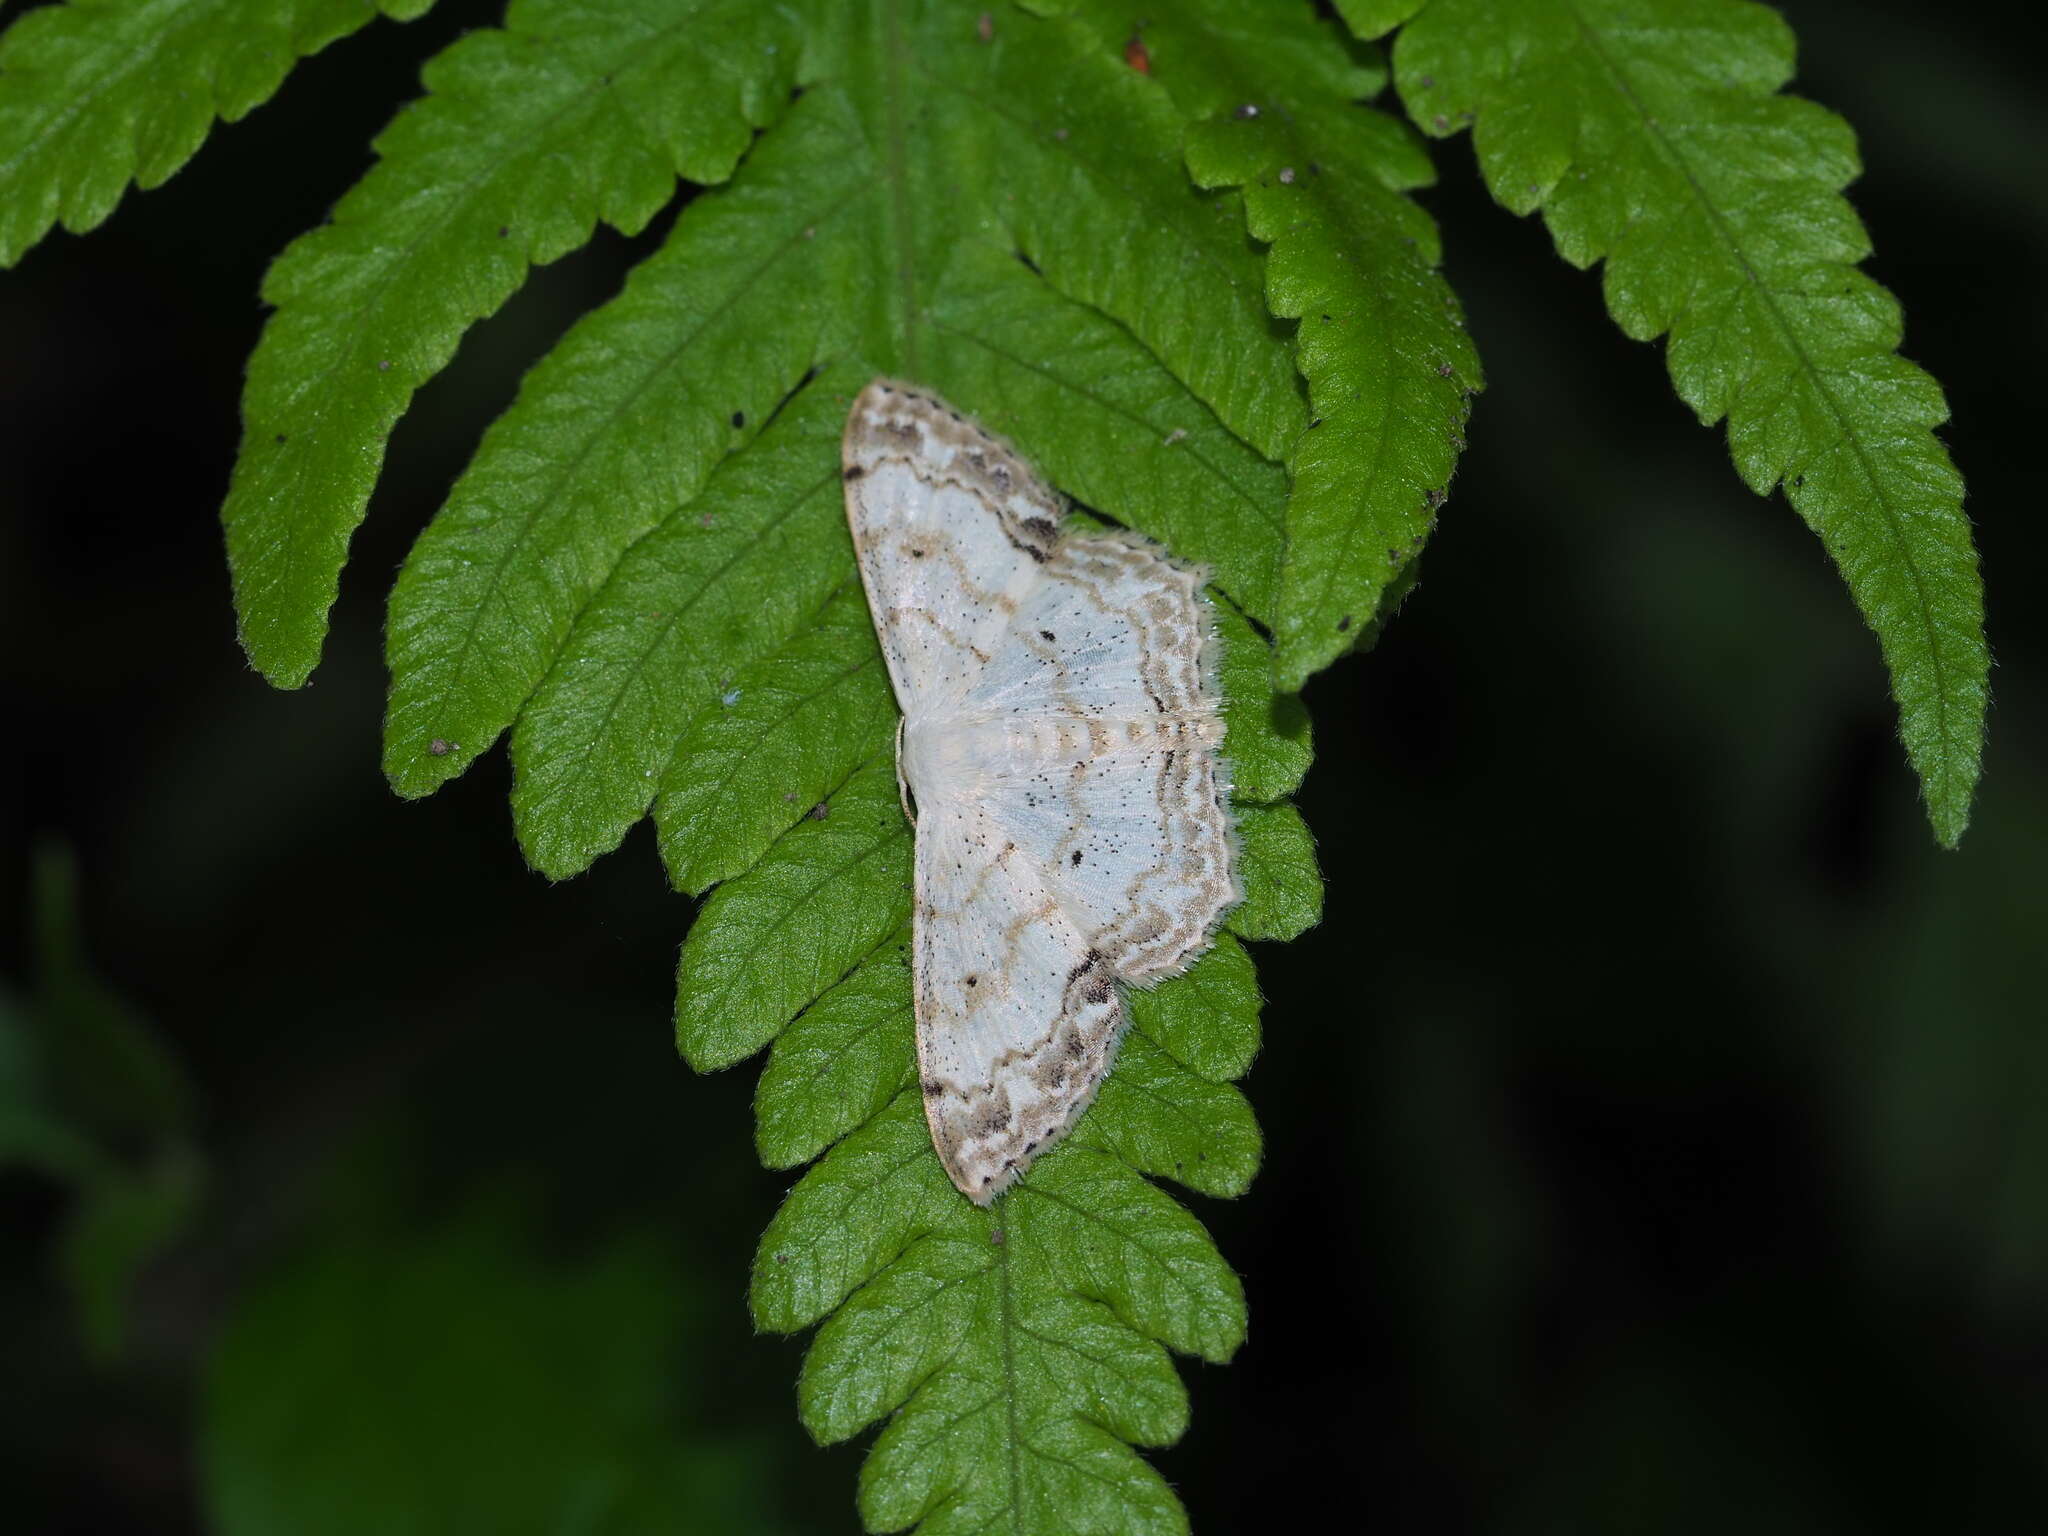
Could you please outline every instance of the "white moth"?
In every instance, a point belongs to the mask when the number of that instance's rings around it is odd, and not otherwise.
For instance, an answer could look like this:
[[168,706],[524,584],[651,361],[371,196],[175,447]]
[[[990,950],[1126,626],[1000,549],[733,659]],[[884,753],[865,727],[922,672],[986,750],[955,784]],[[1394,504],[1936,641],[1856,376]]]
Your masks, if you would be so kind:
[[927,392],[877,379],[853,403],[842,446],[847,513],[869,603],[902,717],[897,736],[898,781],[915,822],[913,975],[917,1048],[925,1112],[937,1151],[955,1185],[986,1205],[1064,1135],[1088,1104],[1108,1069],[1126,1018],[1117,983],[1146,985],[1181,971],[1204,949],[1221,914],[1237,899],[1227,785],[1202,573],[1174,564],[1157,547],[1126,534],[1059,537],[1062,504],[1015,452]]

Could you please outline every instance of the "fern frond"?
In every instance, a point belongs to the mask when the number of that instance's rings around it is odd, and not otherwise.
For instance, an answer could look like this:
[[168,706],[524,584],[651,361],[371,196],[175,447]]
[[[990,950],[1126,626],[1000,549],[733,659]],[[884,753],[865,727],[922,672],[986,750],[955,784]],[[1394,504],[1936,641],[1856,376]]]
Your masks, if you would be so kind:
[[[1140,28],[1152,69],[1193,123],[1186,136],[1186,163],[1199,186],[1240,188],[1249,232],[1267,246],[1266,300],[1274,315],[1295,322],[1294,361],[1308,387],[1310,419],[1285,449],[1292,482],[1273,624],[1279,683],[1290,692],[1368,632],[1381,601],[1422,546],[1441,504],[1463,439],[1468,395],[1481,386],[1479,365],[1450,290],[1436,270],[1440,250],[1431,220],[1401,193],[1434,179],[1429,162],[1406,128],[1357,104],[1386,83],[1378,60],[1358,63],[1338,32],[1300,4],[1248,10],[1227,0],[1203,0],[1152,17]],[[1121,49],[1132,23],[1120,6],[1092,3],[1081,7],[1104,47]]]
[[[1001,11],[986,30],[955,6],[885,0],[870,7],[818,3],[765,128],[679,216],[661,248],[533,370],[408,560],[391,600],[386,771],[402,794],[429,793],[510,732],[517,834],[537,868],[566,877],[616,845],[651,808],[674,883],[707,895],[678,961],[677,1042],[694,1066],[720,1068],[773,1046],[760,1085],[758,1147],[778,1167],[824,1155],[775,1223],[756,1301],[764,1325],[799,1328],[834,1313],[806,1371],[805,1412],[821,1436],[848,1435],[909,1394],[863,1478],[868,1518],[949,1529],[971,1509],[1003,1509],[1031,1528],[1054,1502],[1085,1496],[1104,1529],[1182,1528],[1171,1493],[1128,1448],[1177,1435],[1186,1406],[1164,1348],[1225,1357],[1244,1327],[1234,1279],[1196,1222],[1146,1177],[1221,1196],[1241,1192],[1257,1167],[1260,1135],[1234,1079],[1257,1050],[1259,993],[1241,938],[1285,938],[1316,919],[1321,891],[1306,830],[1286,804],[1311,757],[1307,715],[1275,682],[1272,646],[1292,532],[1286,455],[1310,429],[1289,340],[1273,323],[1239,195],[1190,185],[1180,107],[1077,23]],[[916,1097],[905,959],[911,841],[892,768],[893,705],[845,530],[838,444],[851,394],[877,372],[913,375],[1008,437],[1085,511],[1155,537],[1212,575],[1226,738],[1240,809],[1246,901],[1191,973],[1131,999],[1132,1031],[1120,1066],[1062,1150],[1039,1164],[993,1226],[943,1179]],[[422,291],[434,268],[401,264],[324,312],[304,293],[293,310],[349,344],[404,314],[436,367],[464,325],[508,293],[523,264],[457,297]],[[929,1380],[889,1376],[885,1350],[850,1345],[921,1273],[903,1265],[908,1220],[980,1267],[916,1326],[953,1364]],[[351,459],[357,478],[305,480],[298,558],[358,516],[382,435],[414,385],[401,380],[379,406],[319,417],[309,455]],[[531,191],[565,240],[587,234],[603,171]],[[380,167],[341,210],[431,166],[392,132]],[[541,53],[532,9],[464,50]],[[980,1382],[998,1394],[972,1435],[954,1436],[946,1404]],[[419,116],[462,111],[461,70],[440,61]],[[847,1255],[831,1288],[779,1295],[827,1249]],[[475,208],[423,211],[427,239],[461,245]],[[881,1154],[894,1161],[875,1207],[852,1197]],[[643,79],[682,92],[696,66],[648,64]],[[499,152],[476,158],[480,188],[514,163]],[[347,217],[303,243],[314,250],[354,228]],[[297,358],[316,395],[330,375]],[[828,1206],[831,1230],[801,1237]]]
[[1724,419],[1737,471],[1759,495],[1778,487],[1822,540],[1881,645],[1900,712],[1901,732],[1938,839],[1951,847],[1964,831],[1979,769],[1988,676],[1981,589],[1960,478],[1932,430],[1948,416],[1939,385],[1897,354],[1902,325],[1897,301],[1859,269],[1870,241],[1840,190],[1860,169],[1851,132],[1839,118],[1809,102],[1777,93],[1793,74],[1793,37],[1777,13],[1743,0],[1436,0],[1397,38],[1398,84],[1413,120],[1439,137],[1470,125],[1489,188],[1511,212],[1542,211],[1561,255],[1581,268],[1604,260],[1607,307],[1626,334],[1643,341],[1668,334],[1668,364],[1679,395],[1708,426]]
[[199,148],[215,121],[235,122],[274,95],[292,65],[384,14],[404,22],[425,13],[433,0],[70,0],[19,16],[0,39],[0,267],[12,266],[58,222],[75,234],[92,230],[111,214],[130,182],[145,191],[166,182]]
[[300,686],[316,664],[350,536],[362,517],[390,432],[415,391],[447,363],[466,328],[503,305],[533,265],[552,261],[587,242],[599,220],[635,233],[673,196],[678,176],[705,183],[725,179],[756,129],[784,109],[801,41],[785,11],[746,0],[527,0],[510,7],[506,29],[475,32],[443,52],[424,72],[429,95],[402,112],[375,144],[382,162],[336,206],[330,222],[296,241],[269,270],[262,296],[276,309],[251,360],[243,404],[244,436],[224,513],[243,644],[257,668],[279,686]]

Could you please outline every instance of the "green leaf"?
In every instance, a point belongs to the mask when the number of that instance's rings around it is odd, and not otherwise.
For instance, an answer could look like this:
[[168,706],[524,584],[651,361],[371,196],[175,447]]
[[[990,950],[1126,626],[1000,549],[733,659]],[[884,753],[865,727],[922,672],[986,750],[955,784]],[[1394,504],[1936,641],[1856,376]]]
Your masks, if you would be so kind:
[[869,1120],[916,1081],[912,982],[906,929],[798,1016],[776,1038],[757,1091],[757,1147],[764,1163],[775,1168],[795,1167],[816,1157],[832,1143]]
[[1233,793],[1246,801],[1274,801],[1292,794],[1303,778],[1313,757],[1311,726],[1307,712],[1297,695],[1276,693],[1272,686],[1272,654],[1241,613],[1227,602],[1216,605],[1219,669],[1226,734],[1224,751],[1230,766]]
[[1180,558],[1207,566],[1214,582],[1254,618],[1270,617],[1286,533],[1286,472],[1223,427],[1216,414],[1134,342],[1127,331],[1032,275],[1022,263],[979,245],[967,245],[951,256],[944,287],[927,316],[926,367],[950,400],[973,400],[983,425],[1007,435],[1054,484],[1084,505],[1162,541]]
[[676,747],[655,813],[662,836],[662,852],[677,888],[697,892],[753,866],[778,836],[824,801],[827,794],[887,740],[898,717],[865,596],[857,577],[846,576],[814,620],[777,650],[734,672],[716,710],[707,707]]
[[58,1271],[70,1295],[88,1356],[103,1363],[119,1359],[127,1339],[129,1295],[141,1270],[189,1229],[200,1211],[204,1169],[196,1152],[187,1143],[168,1143],[142,1166],[105,1168],[84,1185],[60,1235],[57,1251]]
[[763,1508],[773,1472],[770,1449],[715,1423],[685,1423],[681,1403],[710,1415],[717,1387],[693,1349],[691,1268],[665,1245],[617,1236],[565,1257],[518,1216],[520,1190],[501,1190],[422,1229],[331,1229],[237,1299],[214,1351],[204,1390],[201,1455],[209,1528],[228,1536],[289,1531],[309,1536],[376,1531],[480,1530],[535,1535],[573,1530],[641,1536],[688,1531],[783,1530]]
[[157,1033],[93,970],[87,958],[79,917],[76,868],[68,850],[53,845],[38,850],[32,872],[38,985],[24,1004],[0,993],[0,1164],[24,1164],[68,1185],[73,1199],[53,1251],[57,1273],[74,1306],[86,1353],[102,1363],[119,1358],[126,1334],[129,1295],[138,1273],[190,1226],[199,1208],[205,1167],[191,1140],[191,1089],[181,1064]]
[[1420,11],[1429,0],[1334,0],[1334,8],[1349,28],[1360,38],[1370,39],[1381,36]]
[[53,1098],[64,1105],[66,1115],[101,1143],[129,1145],[182,1138],[190,1133],[194,1119],[192,1087],[183,1065],[153,1024],[112,988],[90,961],[81,920],[78,871],[71,850],[57,844],[37,849],[32,880],[36,975],[33,1009],[37,1057]]
[[[746,662],[785,642],[849,581],[837,448],[845,413],[836,391],[823,382],[803,393],[763,434],[759,452],[728,457],[695,497],[640,535],[589,595],[552,670],[526,702],[513,741],[515,823],[534,866],[556,878],[574,873],[614,846],[648,810],[686,727],[702,713],[731,708],[746,696],[736,677]],[[564,528],[580,545],[552,566],[514,556],[508,565],[559,602],[568,583],[558,573],[604,534],[598,519],[585,515]],[[550,600],[486,601],[475,611],[510,624]],[[409,576],[448,569],[446,549],[410,564]],[[461,612],[463,597],[443,591],[435,599]],[[497,666],[517,646],[496,646]],[[529,623],[519,629],[529,645],[536,633]]]
[[823,817],[808,818],[777,843],[754,869],[718,888],[705,903],[682,949],[678,977],[676,1020],[678,1045],[698,1070],[716,1070],[749,1056],[899,928],[909,915],[910,831],[899,805],[893,760],[879,758],[861,769],[822,805]]
[[367,24],[380,12],[404,22],[425,13],[433,0],[74,0],[29,11],[0,36],[0,266],[11,266],[58,222],[75,234],[92,230],[111,214],[130,181],[145,191],[166,181],[197,151],[216,118],[233,123],[270,98],[294,63]]
[[93,1139],[52,1103],[38,1021],[30,1004],[0,989],[0,1166],[26,1166],[64,1183],[84,1184],[107,1168],[112,1161]]
[[[1245,1071],[1256,1048],[1259,1000],[1248,957],[1226,937],[1183,978],[1156,992],[1127,994],[1133,1025],[1077,1137],[1116,1154],[1131,1166],[1211,1195],[1241,1194],[1256,1172],[1262,1141],[1245,1099],[1225,1083]],[[799,1015],[776,1039],[757,1094],[757,1142],[764,1162],[777,1168],[799,1165],[865,1122],[917,1082],[907,929]]]
[[1436,0],[1398,38],[1399,86],[1413,120],[1435,135],[1472,125],[1480,163],[1495,198],[1517,214],[1541,209],[1561,255],[1582,268],[1604,259],[1607,307],[1626,334],[1643,341],[1669,334],[1668,363],[1678,393],[1706,425],[1725,419],[1737,471],[1759,495],[1778,487],[1826,546],[1884,651],[1906,743],[1937,838],[1951,847],[1964,831],[1979,769],[1988,676],[1981,590],[1960,479],[1933,430],[1948,414],[1936,382],[1897,354],[1902,328],[1897,302],[1858,268],[1870,242],[1840,190],[1860,169],[1851,133],[1840,119],[1809,102],[1777,93],[1793,74],[1793,37],[1776,12],[1732,0]]
[[1105,1080],[1076,1139],[1107,1151],[1138,1171],[1173,1180],[1203,1194],[1228,1198],[1244,1193],[1257,1171],[1263,1142],[1247,1101],[1235,1087],[1209,1081],[1180,1064],[1138,1029],[1133,1029],[1119,1048],[1114,1069]]
[[798,1398],[806,1427],[827,1443],[889,1418],[862,1477],[862,1513],[871,1530],[896,1530],[921,1521],[927,1534],[987,1529],[1185,1531],[1185,1519],[1163,1482],[1127,1446],[1172,1441],[1186,1424],[1186,1396],[1161,1346],[1226,1360],[1244,1336],[1242,1288],[1192,1218],[1118,1159],[1074,1140],[1046,1157],[995,1211],[980,1210],[957,1195],[939,1170],[914,1090],[832,1151],[797,1187],[766,1234],[756,1263],[753,1304],[761,1326],[790,1331],[832,1314],[808,1353]]
[[1135,1026],[1177,1060],[1213,1082],[1230,1082],[1247,1073],[1260,1045],[1259,1017],[1261,1002],[1251,958],[1228,932],[1219,934],[1212,948],[1184,975],[1156,989],[1126,994]]
[[1316,865],[1311,834],[1292,805],[1240,807],[1238,822],[1240,841],[1238,867],[1245,900],[1224,919],[1232,931],[1246,939],[1288,940],[1321,920],[1322,884]]
[[[1439,255],[1434,226],[1402,193],[1434,179],[1426,157],[1403,127],[1356,104],[1381,88],[1383,72],[1360,66],[1337,32],[1302,6],[1274,6],[1255,13],[1224,0],[1181,6],[1147,23],[1144,34],[1156,71],[1194,125],[1186,136],[1186,163],[1198,185],[1241,188],[1248,231],[1267,246],[1266,298],[1273,315],[1296,322],[1294,361],[1308,387],[1310,420],[1286,449],[1292,484],[1272,623],[1278,681],[1287,692],[1356,642],[1429,533],[1462,444],[1468,395],[1480,385],[1479,365],[1453,297],[1435,268]],[[1091,6],[1103,47],[1120,47],[1130,21],[1114,6]]]
[[677,175],[707,183],[725,179],[757,129],[785,107],[799,48],[786,12],[740,0],[530,0],[510,7],[507,29],[472,32],[426,67],[427,97],[402,113],[375,144],[382,163],[336,206],[330,222],[293,243],[265,278],[264,299],[276,307],[248,369],[242,446],[224,512],[243,643],[256,667],[280,687],[302,685],[316,663],[346,550],[381,466],[384,442],[415,391],[448,362],[464,330],[508,300],[532,264],[550,262],[586,243],[600,220],[632,234],[672,197]]

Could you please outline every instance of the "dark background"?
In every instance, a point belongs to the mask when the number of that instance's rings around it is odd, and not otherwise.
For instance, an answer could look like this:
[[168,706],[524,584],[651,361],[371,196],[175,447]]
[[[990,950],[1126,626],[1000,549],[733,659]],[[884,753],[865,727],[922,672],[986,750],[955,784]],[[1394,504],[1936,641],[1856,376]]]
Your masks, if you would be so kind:
[[[1438,147],[1444,185],[1429,194],[1491,381],[1419,589],[1379,647],[1311,685],[1319,758],[1301,798],[1331,884],[1324,925],[1261,958],[1268,1046],[1246,1085],[1268,1135],[1267,1169],[1240,1203],[1193,1202],[1248,1286],[1252,1337],[1227,1370],[1188,1365],[1194,1428],[1160,1463],[1206,1531],[1364,1526],[1439,1531],[2001,1530],[2048,1495],[2048,901],[2039,410],[2048,217],[2037,57],[1980,7],[1797,1],[1803,91],[1851,118],[1869,166],[1854,195],[1909,319],[1906,351],[1945,383],[1988,577],[1995,696],[1982,800],[1960,853],[1935,849],[1902,759],[1878,654],[1814,540],[1781,501],[1752,498],[1667,386],[1660,350],[1624,341],[1539,228],[1487,202],[1463,139]],[[0,1484],[22,1531],[277,1530],[583,1529],[562,1510],[610,1511],[587,1529],[850,1531],[859,1448],[812,1449],[794,1419],[799,1342],[751,1337],[742,1300],[751,1247],[790,1179],[754,1165],[749,1068],[696,1079],[669,1044],[671,964],[689,909],[666,889],[646,828],[584,878],[554,888],[524,869],[510,834],[502,753],[424,804],[392,799],[378,771],[382,595],[404,551],[529,363],[659,238],[612,235],[535,278],[406,417],[346,577],[326,661],[307,692],[270,691],[235,648],[217,521],[263,265],[363,171],[369,141],[439,45],[496,8],[451,0],[418,25],[379,25],[304,66],[275,101],[86,239],[55,235],[0,281],[0,400],[14,504],[0,526],[9,769],[0,965],[12,1010],[60,1007],[36,980],[32,849],[71,850],[90,966],[167,1048],[189,1107],[100,1116],[127,1167],[201,1169],[194,1214],[136,1282],[122,1347],[89,1348],[63,1275],[83,1199],[61,1179],[0,1170]]]

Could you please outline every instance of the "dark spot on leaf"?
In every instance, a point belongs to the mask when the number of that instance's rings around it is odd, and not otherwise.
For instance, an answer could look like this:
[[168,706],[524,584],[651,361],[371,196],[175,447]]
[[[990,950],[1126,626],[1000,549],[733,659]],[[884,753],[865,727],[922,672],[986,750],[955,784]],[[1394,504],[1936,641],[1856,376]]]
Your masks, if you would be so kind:
[[1052,631],[1042,629],[1039,633],[1044,640],[1050,643],[1056,641],[1056,635]]
[[288,439],[287,433],[280,432],[275,435],[274,441],[280,445],[286,443]]
[[998,1227],[991,1230],[989,1239],[991,1246],[1000,1247],[1005,1244],[1005,1234],[1004,1229]]
[[865,473],[861,465],[850,465],[843,470],[843,478],[847,483],[858,479]]
[[978,982],[978,977],[971,974],[965,977],[965,985],[971,988],[977,986]]
[[1071,864],[1077,867],[1082,863],[1083,857],[1082,851],[1077,849],[1071,854]]
[[497,230],[497,237],[504,238],[510,234],[509,226],[505,225],[500,225]]
[[913,558],[921,559],[925,557],[926,551],[922,548],[912,548],[910,552]]
[[774,1260],[779,1264],[787,1264],[789,1261],[788,1255],[784,1253],[777,1253]]
[[731,424],[734,429],[742,429],[745,425],[745,412],[736,410],[731,415]]
[[807,814],[810,820],[823,821],[829,817],[829,804],[822,801],[812,807]]

